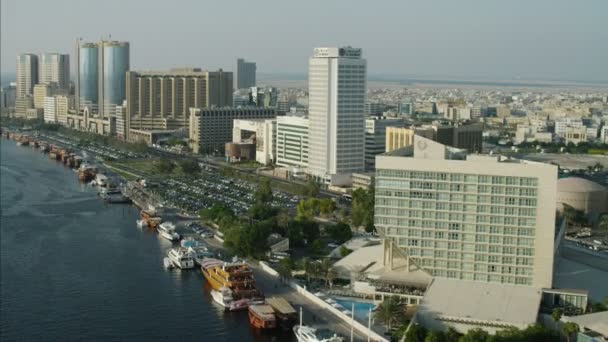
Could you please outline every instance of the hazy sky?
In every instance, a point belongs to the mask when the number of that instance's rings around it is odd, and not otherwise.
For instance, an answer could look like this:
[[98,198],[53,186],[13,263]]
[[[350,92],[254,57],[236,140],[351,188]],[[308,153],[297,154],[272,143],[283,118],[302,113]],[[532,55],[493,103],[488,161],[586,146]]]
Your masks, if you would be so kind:
[[113,39],[126,40],[131,43],[131,69],[159,69],[186,65],[234,70],[237,56],[257,61],[259,73],[285,72],[306,73],[307,60],[315,46],[349,45],[363,48],[364,57],[368,60],[369,74],[392,74],[419,77],[450,78],[585,80],[608,81],[608,0],[477,0],[364,1],[318,0],[257,0],[251,1],[201,0],[1,0],[1,66],[3,72],[15,72],[15,54],[29,52],[73,52],[73,42],[78,37],[93,41],[111,34]]

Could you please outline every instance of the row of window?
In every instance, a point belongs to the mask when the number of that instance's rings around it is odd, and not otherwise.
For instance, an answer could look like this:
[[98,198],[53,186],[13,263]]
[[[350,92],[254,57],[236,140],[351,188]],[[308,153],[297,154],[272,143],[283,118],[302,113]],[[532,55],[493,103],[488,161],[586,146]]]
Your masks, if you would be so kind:
[[413,181],[389,179],[378,179],[376,183],[377,189],[389,189],[393,190],[397,189],[410,190],[432,190],[443,191],[460,192],[478,194],[511,195],[526,196],[533,197],[537,196],[537,188],[523,187],[518,185],[508,186],[479,185],[475,184],[457,184],[446,182],[435,182]]
[[416,171],[402,170],[380,169],[376,171],[378,179],[385,177],[393,177],[402,179],[423,180],[433,180],[470,183],[490,184],[518,185],[523,186],[537,186],[539,181],[535,178],[527,177],[497,176],[470,174],[448,173],[438,172]]
[[[466,205],[455,203],[428,201],[410,201],[409,205],[405,208],[400,209],[396,208],[376,206],[374,214],[382,216],[391,216],[435,218],[437,217],[435,213],[427,210],[462,212],[463,214],[476,213],[487,213],[495,215],[521,216],[526,217],[536,217],[536,209],[532,208],[525,208],[507,207],[483,205]],[[418,209],[424,209],[424,211],[420,210],[412,210],[407,208]]]
[[[388,197],[379,190],[376,195],[376,204],[381,205],[405,208],[409,207],[420,200],[430,200],[456,202],[471,203],[480,203],[498,205],[503,205],[523,207],[537,207],[537,199],[533,198],[521,198],[494,196],[478,196],[466,197],[462,195],[452,195],[448,193],[437,193],[417,191],[407,192],[402,193],[404,197],[396,197],[392,196]],[[411,201],[407,199],[418,199],[415,201]]]

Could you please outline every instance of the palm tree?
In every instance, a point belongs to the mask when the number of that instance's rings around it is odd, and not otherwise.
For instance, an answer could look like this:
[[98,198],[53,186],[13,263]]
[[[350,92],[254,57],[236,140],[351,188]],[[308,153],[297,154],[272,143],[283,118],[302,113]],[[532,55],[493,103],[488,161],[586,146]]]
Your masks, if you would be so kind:
[[567,322],[562,326],[562,330],[565,335],[566,335],[568,342],[572,341],[571,340],[571,336],[574,334],[578,333],[580,329],[579,328],[578,324],[577,324],[573,322]]
[[325,280],[327,285],[329,286],[329,278],[328,276],[332,267],[331,261],[326,258],[322,260],[322,261],[318,263],[319,277]]
[[337,273],[336,271],[332,266],[328,271],[326,275],[326,277],[327,283],[330,288],[333,286],[333,282],[337,277]]
[[283,259],[281,263],[280,261],[277,268],[277,272],[278,272],[281,279],[281,281],[290,281],[292,278],[292,268],[289,262],[283,262],[283,260],[287,260],[288,259]]
[[390,330],[394,324],[398,324],[405,321],[406,305],[402,300],[402,299],[396,296],[390,296],[385,298],[383,302],[379,304],[378,308],[374,314],[374,319],[381,323],[386,324],[389,330]]
[[311,260],[309,258],[305,257],[300,260],[301,266],[305,273],[307,284],[309,283],[312,276],[313,270],[313,264]]
[[598,226],[599,228],[608,232],[608,213],[606,213],[602,215],[599,221]]

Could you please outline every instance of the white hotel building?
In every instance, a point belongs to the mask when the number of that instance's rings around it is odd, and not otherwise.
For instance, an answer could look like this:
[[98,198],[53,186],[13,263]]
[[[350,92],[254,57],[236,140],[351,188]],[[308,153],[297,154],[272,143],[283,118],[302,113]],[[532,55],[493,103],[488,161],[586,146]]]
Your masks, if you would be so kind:
[[348,47],[333,47],[329,48],[315,48],[313,55],[309,60],[309,118],[310,122],[309,143],[309,173],[315,178],[323,182],[335,185],[347,185],[351,183],[351,173],[363,171],[365,166],[365,115],[366,83],[366,60],[361,58],[361,49]]
[[538,288],[551,288],[554,260],[557,166],[489,155],[467,155],[466,151],[448,147],[417,135],[412,146],[381,155],[376,158],[375,226],[380,233],[391,240],[408,255],[412,263],[435,277],[518,285],[528,285]]

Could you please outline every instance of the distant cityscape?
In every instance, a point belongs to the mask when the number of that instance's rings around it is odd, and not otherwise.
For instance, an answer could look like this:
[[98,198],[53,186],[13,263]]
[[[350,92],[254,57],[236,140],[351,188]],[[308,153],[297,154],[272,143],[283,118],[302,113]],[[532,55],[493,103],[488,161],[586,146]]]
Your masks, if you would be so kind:
[[[399,338],[411,341],[410,331],[443,332],[498,334],[511,327],[524,331],[537,323],[561,336],[584,341],[607,341],[608,257],[608,89],[603,84],[563,82],[425,80],[375,76],[372,88],[364,49],[353,47],[318,47],[309,53],[307,78],[258,75],[255,61],[235,57],[234,71],[175,66],[167,70],[141,70],[129,60],[131,42],[109,41],[88,42],[78,39],[72,53],[19,54],[16,58],[16,81],[2,87],[0,95],[2,118],[15,125],[38,127],[41,132],[59,132],[76,147],[70,136],[96,136],[150,151],[135,157],[107,158],[108,165],[143,178],[152,171],[132,161],[148,159],[174,167],[173,160],[194,159],[196,173],[227,175],[239,173],[314,190],[306,195],[284,197],[284,202],[218,195],[213,199],[238,215],[252,215],[241,226],[253,230],[267,213],[278,226],[279,213],[251,212],[256,205],[284,207],[295,228],[312,222],[333,239],[322,242],[312,254],[313,240],[299,246],[319,259],[332,260],[316,301],[333,294],[388,306],[393,297],[412,310]],[[205,199],[180,202],[200,186],[191,178],[176,180],[168,172],[153,197],[192,216],[206,210],[205,222],[219,230],[228,246],[232,237],[224,229],[225,220],[208,213],[218,208]],[[260,255],[232,245],[244,257],[267,255],[269,272],[291,281],[295,272],[281,273],[283,253],[290,249],[267,246]],[[393,321],[378,315],[371,329],[372,318],[356,324],[359,332],[373,340],[389,340]],[[595,286],[573,274],[561,260],[573,260],[587,268],[600,285]],[[296,246],[295,234],[286,228],[272,238]],[[335,242],[331,230],[346,223],[349,238]],[[348,307],[336,312],[336,321],[355,316]],[[319,207],[327,199],[336,204],[324,214]]]

